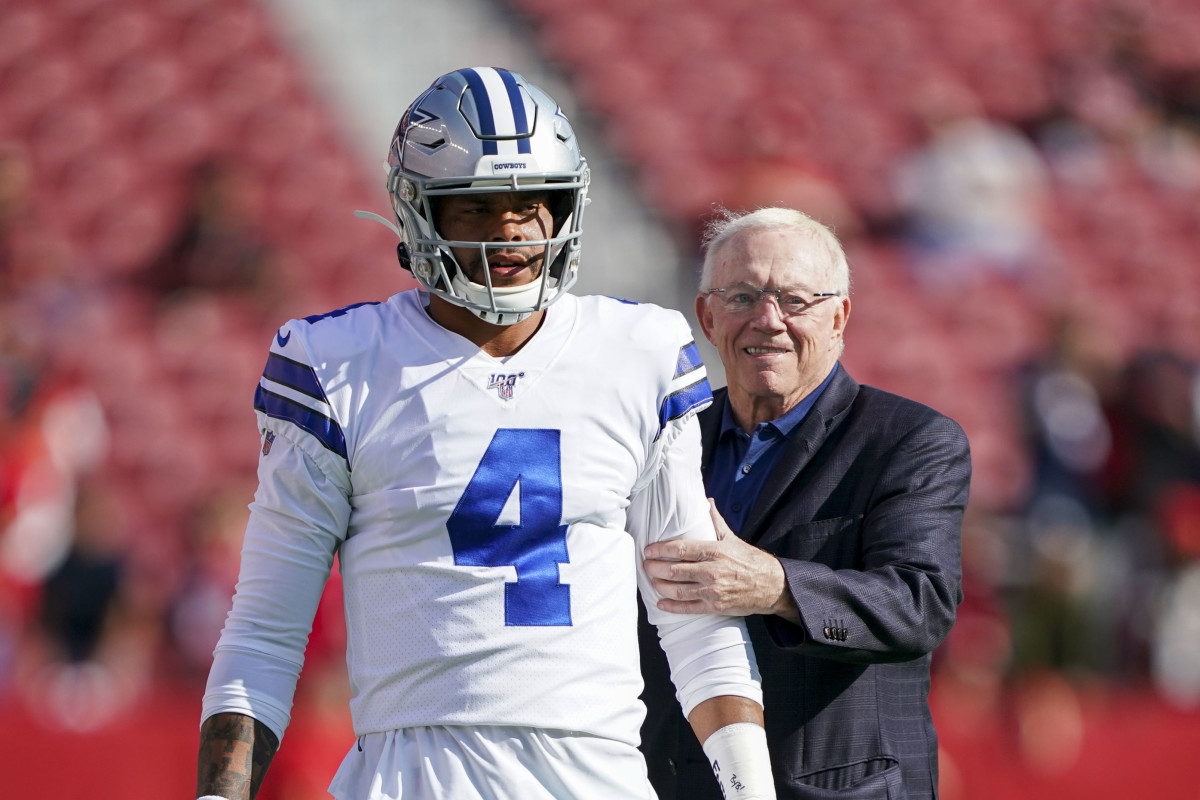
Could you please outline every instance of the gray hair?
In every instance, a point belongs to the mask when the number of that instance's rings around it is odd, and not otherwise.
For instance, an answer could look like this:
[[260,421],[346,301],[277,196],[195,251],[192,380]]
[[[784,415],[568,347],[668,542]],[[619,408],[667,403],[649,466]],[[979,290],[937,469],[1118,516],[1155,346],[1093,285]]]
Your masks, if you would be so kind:
[[848,296],[850,291],[850,270],[842,245],[830,228],[802,212],[794,209],[778,207],[766,207],[747,212],[737,212],[722,208],[717,209],[717,217],[706,225],[702,238],[704,257],[700,277],[700,292],[707,292],[711,287],[711,280],[716,253],[730,240],[737,235],[748,230],[794,230],[823,246],[829,255],[835,284],[833,289],[843,296]]

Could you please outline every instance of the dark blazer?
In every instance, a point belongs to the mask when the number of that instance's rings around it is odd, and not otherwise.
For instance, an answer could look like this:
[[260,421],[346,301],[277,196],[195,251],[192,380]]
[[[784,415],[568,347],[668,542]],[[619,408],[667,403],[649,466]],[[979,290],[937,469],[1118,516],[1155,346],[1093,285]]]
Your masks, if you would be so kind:
[[[804,623],[798,627],[777,617],[752,616],[747,621],[762,677],[765,721],[778,797],[799,800],[838,798],[935,798],[937,794],[937,739],[928,703],[931,653],[951,629],[961,597],[961,523],[968,493],[971,460],[965,434],[953,420],[918,403],[856,382],[841,368],[795,432],[738,534],[747,541],[779,557]],[[642,617],[642,654],[648,712],[642,740],[652,781],[662,800],[720,800],[720,792],[702,753],[677,704],[654,630]],[[706,479],[728,394],[720,389],[710,407],[700,414]]]

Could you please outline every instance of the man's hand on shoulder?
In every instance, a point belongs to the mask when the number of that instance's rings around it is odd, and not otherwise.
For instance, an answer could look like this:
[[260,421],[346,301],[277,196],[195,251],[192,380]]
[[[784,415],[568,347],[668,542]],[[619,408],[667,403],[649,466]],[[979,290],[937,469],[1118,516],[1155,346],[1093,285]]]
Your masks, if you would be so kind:
[[715,613],[729,616],[766,615],[775,614],[791,621],[798,621],[799,616],[787,584],[784,569],[776,557],[741,540],[731,531],[710,499],[710,513],[717,531],[718,541],[675,540],[650,544],[644,551],[644,566],[655,590],[661,597],[656,606],[663,611],[690,614]]

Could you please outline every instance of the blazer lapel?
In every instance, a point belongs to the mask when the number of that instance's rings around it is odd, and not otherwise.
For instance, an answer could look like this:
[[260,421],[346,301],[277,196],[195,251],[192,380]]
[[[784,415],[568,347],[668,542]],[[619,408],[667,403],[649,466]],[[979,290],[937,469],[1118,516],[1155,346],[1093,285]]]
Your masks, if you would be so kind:
[[713,391],[713,401],[708,407],[699,412],[698,417],[702,440],[702,457],[701,468],[706,480],[711,466],[717,440],[721,430],[721,424],[727,399],[727,389],[721,388]]
[[[858,393],[858,385],[843,367],[839,366],[838,372],[795,431],[785,451],[773,469],[762,490],[750,510],[740,535],[747,541],[753,543],[761,537],[764,522],[789,490],[794,490],[797,477],[826,439],[833,428],[845,415]],[[718,432],[720,419],[718,414],[717,420]],[[706,444],[706,465],[708,456]]]

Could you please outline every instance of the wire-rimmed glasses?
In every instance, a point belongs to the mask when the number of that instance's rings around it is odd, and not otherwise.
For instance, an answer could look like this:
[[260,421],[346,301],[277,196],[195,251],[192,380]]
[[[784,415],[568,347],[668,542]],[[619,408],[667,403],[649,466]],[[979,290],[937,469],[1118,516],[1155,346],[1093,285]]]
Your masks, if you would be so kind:
[[826,298],[840,296],[839,292],[806,293],[804,290],[788,288],[768,289],[755,286],[751,284],[737,284],[728,287],[711,289],[705,293],[714,296],[724,310],[732,314],[742,314],[751,312],[762,302],[769,297],[773,300],[781,315],[786,318],[802,315],[812,307]]

